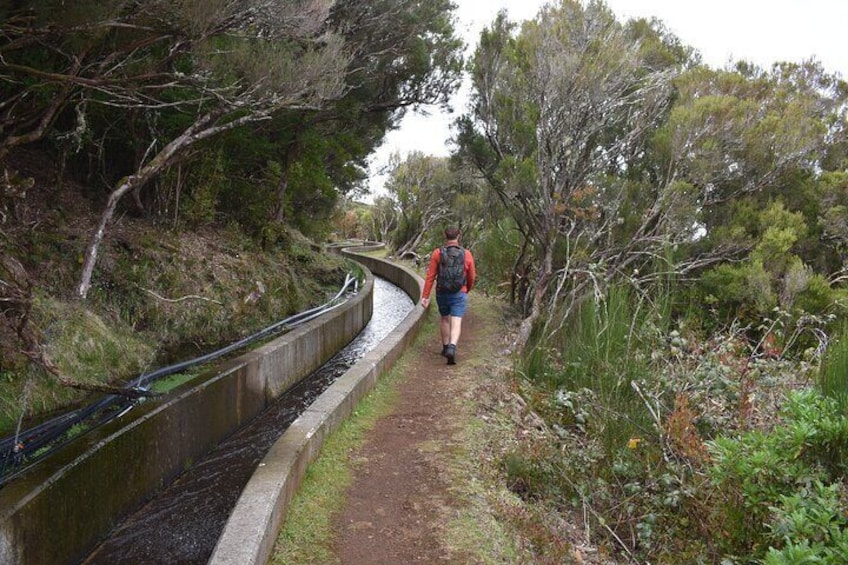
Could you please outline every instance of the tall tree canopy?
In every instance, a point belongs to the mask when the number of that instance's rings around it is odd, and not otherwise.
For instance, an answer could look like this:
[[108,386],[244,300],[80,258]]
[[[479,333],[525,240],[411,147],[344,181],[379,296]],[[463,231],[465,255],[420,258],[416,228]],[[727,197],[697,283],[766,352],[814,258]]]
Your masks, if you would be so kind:
[[[477,171],[511,216],[523,239],[514,270],[530,274],[521,338],[524,342],[544,311],[552,332],[590,288],[599,291],[617,277],[646,279],[664,272],[695,273],[721,260],[742,257],[763,241],[756,234],[740,239],[738,231],[727,231],[743,199],[756,198],[765,205],[770,200],[790,200],[795,188],[809,187],[845,142],[845,84],[813,62],[777,65],[768,73],[741,62],[733,69],[717,71],[701,66],[698,57],[657,22],[641,20],[620,24],[602,1],[561,1],[546,6],[519,29],[502,14],[482,34],[472,63],[473,101],[471,112],[458,121],[459,156]],[[796,230],[793,243],[804,237]]]
[[[115,151],[105,157],[115,181],[109,187],[106,205],[87,252],[78,291],[84,297],[90,285],[99,246],[121,199],[135,192],[173,164],[185,159],[197,146],[228,131],[286,116],[275,125],[290,128],[282,134],[264,129],[280,146],[268,159],[278,162],[278,184],[273,219],[283,220],[291,167],[330,168],[342,174],[332,176],[344,183],[343,167],[333,163],[334,154],[361,160],[394,122],[396,112],[416,103],[442,103],[456,86],[461,65],[460,42],[454,35],[449,0],[425,3],[402,0],[294,0],[285,2],[258,0],[127,3],[119,0],[66,2],[44,0],[3,8],[0,30],[0,93],[0,159],[16,147],[50,137],[71,153],[84,145],[92,147],[119,136],[130,157]],[[321,132],[336,131],[335,140],[321,145]],[[297,178],[318,179],[308,173]]]
[[398,255],[403,256],[406,252],[415,250],[433,228],[448,220],[453,221],[452,205],[459,188],[456,177],[450,169],[448,159],[429,156],[414,151],[402,162],[394,155],[392,168],[386,185],[386,189],[396,208],[397,226],[392,235],[392,243]]
[[[459,141],[462,151],[484,176],[492,189],[497,193],[530,245],[524,248],[530,255],[521,261],[531,264],[534,275],[528,315],[521,335],[526,341],[531,327],[545,309],[552,280],[559,275],[559,284],[603,260],[609,269],[622,269],[628,263],[612,238],[629,197],[625,185],[603,180],[611,173],[622,171],[629,157],[638,153],[670,104],[670,74],[666,68],[650,69],[645,63],[638,38],[615,20],[613,15],[601,2],[591,2],[584,8],[580,3],[568,1],[544,7],[535,20],[525,23],[518,36],[513,36],[514,27],[502,13],[482,36],[473,65],[474,105],[472,114],[461,119]],[[634,231],[643,233],[638,241],[644,245],[653,237],[655,228],[643,221]],[[619,237],[617,244],[633,245],[635,241]]]

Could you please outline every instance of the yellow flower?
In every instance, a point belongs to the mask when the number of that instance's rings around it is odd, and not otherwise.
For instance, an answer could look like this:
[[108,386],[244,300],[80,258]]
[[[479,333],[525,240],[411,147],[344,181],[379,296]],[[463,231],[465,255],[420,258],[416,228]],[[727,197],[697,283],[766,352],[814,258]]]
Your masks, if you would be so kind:
[[641,438],[630,438],[627,443],[627,447],[632,450],[637,448],[640,442],[642,441]]

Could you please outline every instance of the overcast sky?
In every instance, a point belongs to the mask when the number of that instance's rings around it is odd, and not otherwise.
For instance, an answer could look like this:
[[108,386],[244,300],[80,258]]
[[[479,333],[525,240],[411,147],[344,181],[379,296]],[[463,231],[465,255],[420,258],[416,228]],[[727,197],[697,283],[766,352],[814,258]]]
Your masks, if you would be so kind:
[[[814,57],[821,62],[827,71],[840,73],[843,78],[848,78],[848,41],[845,34],[845,27],[848,20],[848,0],[702,0],[698,1],[668,0],[605,0],[620,21],[636,17],[657,17],[686,44],[699,51],[705,63],[715,68],[725,67],[728,62],[744,59],[766,68],[776,61],[800,61]],[[380,193],[386,176],[380,173],[392,153],[398,152],[402,157],[415,150],[443,157],[449,153],[450,123],[458,113],[464,113],[468,91],[463,88],[452,103],[457,114],[449,115],[432,109],[428,116],[409,112],[398,129],[389,133],[384,143],[371,158],[371,193]],[[511,19],[517,21],[533,18],[546,0],[454,0],[458,7],[458,28],[472,53],[481,29],[490,23],[500,9],[506,9]]]

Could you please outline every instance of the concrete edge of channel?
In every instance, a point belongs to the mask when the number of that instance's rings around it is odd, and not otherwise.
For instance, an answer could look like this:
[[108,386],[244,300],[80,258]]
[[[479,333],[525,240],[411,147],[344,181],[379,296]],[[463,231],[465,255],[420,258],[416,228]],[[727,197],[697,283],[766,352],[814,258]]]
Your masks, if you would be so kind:
[[376,258],[355,254],[360,248],[349,248],[343,251],[378,275],[386,278],[403,289],[413,299],[415,306],[403,321],[376,347],[356,363],[330,386],[288,429],[270,449],[243,491],[231,515],[208,563],[218,565],[231,565],[264,564],[270,559],[276,539],[291,500],[302,480],[308,466],[318,455],[328,435],[348,418],[360,400],[374,388],[378,379],[391,368],[417,334],[426,313],[419,301],[424,281],[415,273],[406,267]]

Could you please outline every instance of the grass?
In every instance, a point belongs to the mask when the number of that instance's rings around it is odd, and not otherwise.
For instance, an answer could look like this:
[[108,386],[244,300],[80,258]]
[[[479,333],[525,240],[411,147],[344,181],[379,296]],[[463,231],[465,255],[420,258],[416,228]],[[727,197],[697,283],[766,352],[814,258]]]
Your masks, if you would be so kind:
[[550,388],[557,396],[557,401],[551,410],[572,413],[577,423],[591,429],[593,435],[600,440],[607,454],[613,454],[632,437],[641,435],[652,428],[653,422],[644,402],[632,387],[631,382],[640,382],[650,379],[651,371],[648,357],[643,354],[646,345],[638,341],[651,333],[645,329],[651,326],[652,321],[632,305],[634,301],[627,291],[613,288],[604,302],[588,300],[581,305],[570,324],[569,329],[554,346],[558,349],[555,360],[551,362],[549,350],[539,350],[527,373],[534,380]]
[[[525,360],[522,392],[550,430],[535,441],[521,441],[518,449],[504,458],[507,475],[529,506],[558,512],[565,520],[581,510],[596,543],[632,562],[685,563],[832,563],[828,552],[844,551],[844,518],[829,509],[839,496],[844,507],[845,446],[848,430],[844,417],[848,386],[848,348],[841,338],[831,341],[820,375],[820,388],[837,403],[808,391],[797,397],[787,391],[806,386],[810,368],[799,360],[761,356],[733,331],[704,338],[695,334],[684,335],[669,322],[664,307],[652,308],[614,290],[601,301],[584,303],[567,325],[567,333],[557,343],[547,342]],[[550,550],[552,540],[531,521],[522,525],[529,543]],[[782,550],[781,559],[763,560],[767,552]],[[827,532],[830,541],[819,543],[818,531]],[[802,545],[813,539],[817,543],[807,552]],[[788,415],[802,415],[793,423]],[[638,396],[628,384],[638,385]]]
[[485,422],[475,418],[467,422],[460,434],[460,448],[454,452],[449,460],[449,475],[453,478],[454,496],[462,501],[455,516],[447,523],[445,530],[446,543],[457,553],[468,556],[467,562],[482,563],[518,563],[527,561],[521,559],[523,551],[516,541],[518,537],[512,526],[515,522],[512,517],[521,510],[522,502],[518,496],[508,490],[498,471],[498,459],[492,455],[499,450],[496,445],[511,441],[514,436],[513,424],[506,415],[491,412]]
[[828,346],[824,356],[819,378],[819,385],[823,394],[832,398],[837,402],[843,413],[848,414],[848,323],[843,325]]
[[157,380],[151,385],[150,390],[153,392],[163,394],[168,392],[187,382],[201,374],[200,372],[185,372],[167,376]]
[[97,383],[114,379],[118,375],[126,375],[141,371],[143,367],[152,361],[155,351],[144,334],[133,331],[128,327],[98,315],[79,304],[62,302],[54,299],[46,298],[35,301],[35,307],[39,313],[39,323],[52,337],[45,352],[63,374],[78,382],[87,383]]

